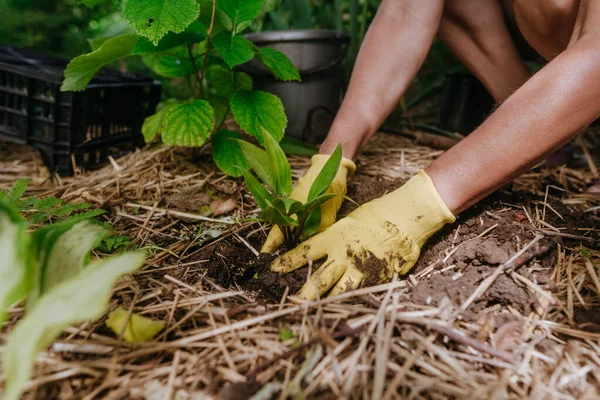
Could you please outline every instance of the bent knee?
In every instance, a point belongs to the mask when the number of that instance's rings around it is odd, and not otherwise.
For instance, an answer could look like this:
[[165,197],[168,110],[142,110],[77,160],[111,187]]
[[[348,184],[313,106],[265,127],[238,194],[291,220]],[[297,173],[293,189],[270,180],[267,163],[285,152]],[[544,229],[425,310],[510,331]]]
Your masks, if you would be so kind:
[[566,28],[570,29],[573,25],[577,16],[577,12],[579,8],[579,0],[514,0],[514,6],[515,12],[525,27],[535,30],[538,34],[545,35],[550,35],[558,30],[562,30]]

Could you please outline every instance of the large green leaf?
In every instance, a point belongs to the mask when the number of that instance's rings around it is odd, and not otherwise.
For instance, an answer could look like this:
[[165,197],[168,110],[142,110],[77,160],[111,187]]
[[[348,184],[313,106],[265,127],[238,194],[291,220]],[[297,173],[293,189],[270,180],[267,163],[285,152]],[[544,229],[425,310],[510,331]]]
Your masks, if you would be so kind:
[[156,46],[151,40],[141,36],[131,53],[135,55],[162,52],[183,45],[199,43],[207,38],[207,28],[199,21],[195,21],[180,33],[170,32],[163,37]]
[[277,194],[277,177],[268,153],[264,150],[250,143],[240,139],[238,142],[246,160],[250,166],[262,181],[273,193]]
[[38,352],[48,346],[58,335],[64,329],[72,325],[99,318],[104,313],[111,295],[114,284],[121,275],[132,272],[143,265],[146,256],[141,252],[130,252],[92,263],[80,273],[63,282],[56,286],[45,295],[38,302],[15,327],[8,339],[4,350],[2,367],[5,380],[4,400],[15,400],[19,399],[24,386],[31,375],[36,358]]
[[150,116],[145,119],[141,129],[143,135],[146,143],[150,143],[156,136],[158,134],[162,132],[163,126],[164,117],[169,110],[177,105],[179,103],[171,101],[171,102],[160,103],[163,105],[157,108],[157,112]]
[[257,138],[261,144],[264,144],[263,129],[270,133],[278,142],[283,138],[287,123],[287,119],[282,102],[278,97],[272,94],[261,91],[253,91],[239,90],[233,95],[230,103],[231,107],[232,113],[236,121],[245,132]]
[[284,226],[298,226],[299,224],[298,220],[284,215],[281,211],[274,207],[268,207],[262,210],[261,215],[261,219],[262,219],[275,225]]
[[252,90],[252,80],[249,75],[243,72],[233,72],[224,66],[215,64],[210,66],[206,70],[206,79],[213,88],[216,94],[229,100],[236,90]]
[[248,169],[251,167],[247,162],[241,149],[239,141],[242,137],[236,132],[224,130],[220,130],[212,136],[211,141],[213,158],[216,164],[222,171],[231,176],[236,177],[242,176],[242,169]]
[[293,138],[289,136],[284,136],[279,144],[283,150],[287,155],[312,156],[318,153],[318,151],[315,145],[312,145]]
[[85,90],[89,82],[100,68],[110,63],[130,55],[138,39],[137,35],[131,34],[127,34],[112,38],[103,43],[98,49],[90,53],[78,56],[69,63],[64,73],[64,80],[61,87],[61,91],[80,91]]
[[163,121],[162,139],[165,144],[181,146],[201,146],[207,141],[214,128],[215,118],[214,110],[206,100],[192,100],[171,108],[167,111]]
[[285,81],[301,81],[300,75],[290,60],[281,52],[277,50],[269,48],[263,48],[259,50],[259,57],[262,62],[273,74],[276,78]]
[[242,169],[242,173],[244,177],[245,182],[248,188],[252,194],[255,200],[261,209],[265,210],[271,207],[271,202],[273,201],[273,197],[248,170]]
[[227,63],[231,69],[238,65],[243,64],[253,59],[255,54],[253,44],[247,39],[241,36],[234,36],[225,31],[223,31],[213,37],[211,43],[226,63]]
[[224,26],[229,30],[237,33],[248,26],[248,22],[252,21],[260,12],[263,4],[263,0],[217,0],[216,4],[219,11]]
[[325,193],[333,181],[338,172],[342,157],[342,147],[340,143],[325,164],[310,188],[307,201],[309,202],[315,199]]
[[27,279],[29,268],[28,257],[29,259],[28,248],[29,240],[26,233],[26,224],[19,215],[16,209],[9,205],[4,200],[0,200],[0,312],[0,327],[5,320],[8,307],[25,297],[31,285],[31,281]]
[[271,163],[272,169],[275,173],[276,185],[276,192],[278,196],[285,197],[291,193],[292,189],[291,169],[289,163],[285,154],[272,135],[263,129],[263,136],[265,140],[265,147]]
[[168,32],[180,33],[198,17],[200,11],[200,7],[196,0],[125,0],[123,7],[123,16],[136,30],[140,35],[148,38],[157,46],[160,39]]
[[[181,46],[174,48],[165,53],[155,53],[143,55],[142,59],[147,66],[155,73],[162,76],[172,78],[182,77],[194,73],[194,65],[185,46]],[[196,59],[197,66],[202,62],[201,57]]]

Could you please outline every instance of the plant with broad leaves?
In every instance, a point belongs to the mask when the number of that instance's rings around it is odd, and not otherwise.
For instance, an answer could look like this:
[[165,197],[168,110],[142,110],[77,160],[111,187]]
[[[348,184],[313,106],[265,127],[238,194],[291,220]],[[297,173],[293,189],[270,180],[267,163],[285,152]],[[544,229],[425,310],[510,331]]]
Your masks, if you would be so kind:
[[295,247],[302,239],[310,236],[317,232],[321,222],[321,205],[339,195],[326,192],[337,174],[342,158],[342,149],[340,144],[328,160],[310,188],[306,204],[288,197],[292,191],[291,171],[289,163],[282,149],[271,135],[263,133],[265,149],[243,140],[237,140],[247,164],[257,177],[252,174],[249,169],[244,166],[238,167],[243,175],[247,186],[261,209],[260,219],[279,226],[289,249]]
[[240,136],[236,133],[221,128],[229,112],[241,128],[264,144],[263,132],[267,132],[279,143],[288,124],[281,100],[276,95],[252,89],[252,79],[245,73],[238,70],[239,66],[256,58],[262,62],[278,80],[300,81],[300,75],[286,56],[275,49],[258,47],[241,35],[257,16],[273,8],[273,2],[262,0],[123,0],[123,16],[137,33],[107,38],[97,38],[92,41],[94,51],[74,58],[66,69],[62,90],[84,90],[92,78],[103,66],[126,57],[141,56],[144,63],[155,73],[169,80],[187,82],[188,88],[185,95],[166,99],[158,108],[155,114],[147,118],[141,129],[146,141],[150,142],[160,135],[164,144],[182,146],[203,146],[211,137],[213,157],[218,167],[230,176],[241,176],[241,171],[234,166],[244,164],[241,148],[227,139]]
[[104,259],[90,262],[90,253],[109,232],[89,216],[80,215],[58,223],[47,225],[28,235],[27,225],[14,205],[9,203],[10,196],[4,196],[0,201],[0,296],[0,326],[4,323],[9,307],[26,298],[25,314],[12,330],[3,350],[2,371],[5,381],[2,395],[4,400],[15,400],[21,397],[24,386],[32,372],[38,352],[46,347],[67,327],[100,317],[105,311],[115,283],[121,275],[132,272],[143,265],[146,256],[141,252],[126,252]]

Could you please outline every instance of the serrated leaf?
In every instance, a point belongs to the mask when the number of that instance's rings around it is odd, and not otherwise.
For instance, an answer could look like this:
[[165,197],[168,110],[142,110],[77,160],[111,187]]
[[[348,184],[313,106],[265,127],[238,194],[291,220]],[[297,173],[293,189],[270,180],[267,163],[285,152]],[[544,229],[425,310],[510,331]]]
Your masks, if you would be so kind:
[[310,188],[307,201],[309,202],[325,193],[335,178],[339,169],[342,157],[342,147],[339,143],[335,150],[325,164]]
[[148,54],[150,53],[163,52],[182,45],[193,44],[201,42],[207,38],[207,28],[199,21],[194,21],[181,33],[170,32],[163,37],[156,46],[151,40],[144,37],[140,37],[132,52],[133,55]]
[[120,276],[134,271],[143,265],[146,256],[141,252],[129,252],[92,263],[79,274],[56,286],[42,298],[16,325],[8,339],[4,350],[2,367],[5,379],[4,400],[17,400],[20,396],[25,384],[31,375],[36,358],[38,352],[48,346],[58,335],[64,329],[72,325],[99,318],[105,310],[111,295],[113,286]]
[[240,140],[238,142],[246,160],[250,166],[262,181],[272,192],[277,194],[277,178],[270,158],[266,151],[246,141]]
[[248,170],[241,169],[244,177],[245,182],[247,186],[254,198],[259,207],[264,210],[270,207],[273,200],[272,196]]
[[235,73],[223,66],[215,64],[208,67],[206,71],[206,78],[208,82],[213,88],[216,94],[224,98],[229,100],[236,90],[252,90],[252,80],[249,75],[243,72],[235,72]]
[[[142,60],[152,71],[161,76],[172,78],[182,77],[194,73],[194,65],[185,46],[179,46],[179,47],[171,49],[166,53],[147,54],[142,56]],[[202,59],[196,59],[197,64],[201,63]]]
[[227,29],[236,33],[242,30],[239,25],[244,22],[252,21],[260,12],[263,4],[263,0],[217,0],[216,4],[217,8],[221,13],[220,14],[223,24]]
[[25,192],[30,180],[26,178],[21,178],[16,181],[11,188],[4,198],[8,203],[12,205],[16,205]]
[[265,140],[265,147],[275,174],[276,188],[276,192],[278,196],[284,197],[290,194],[292,190],[291,169],[289,163],[285,154],[272,135],[263,128],[263,137]]
[[219,130],[211,139],[213,158],[216,164],[222,171],[231,176],[236,177],[242,176],[242,172],[240,168],[245,169],[249,169],[250,167],[246,160],[242,151],[238,140],[241,140],[241,136],[236,132],[224,130]]
[[112,38],[103,43],[98,49],[90,53],[76,57],[68,64],[64,74],[64,79],[61,87],[61,91],[80,91],[85,90],[90,81],[99,69],[108,64],[130,55],[138,39],[133,33]]
[[196,0],[125,0],[123,7],[123,16],[136,30],[141,36],[145,36],[152,41],[154,45],[158,45],[160,39],[168,32],[173,32],[178,33],[184,31],[192,22],[198,18],[200,11],[200,7]]
[[270,133],[278,142],[283,138],[285,130],[287,126],[287,119],[282,102],[278,97],[272,94],[261,91],[254,91],[238,90],[232,97],[230,104],[232,113],[236,121],[245,132],[257,138],[261,144],[264,144],[263,129]]
[[241,36],[233,36],[225,31],[223,31],[213,37],[211,43],[224,61],[228,64],[231,69],[238,65],[243,64],[253,59],[255,54],[253,44],[247,39]]
[[2,256],[0,258],[0,326],[5,322],[8,307],[25,297],[31,285],[31,280],[28,279],[29,272],[28,263],[28,246],[29,240],[26,233],[26,224],[19,215],[17,210],[4,201],[0,199],[0,253]]
[[164,117],[163,124],[162,140],[166,145],[189,146],[202,146],[210,136],[214,128],[215,118],[214,111],[210,104],[205,100],[192,100],[169,109]]
[[164,117],[169,110],[177,105],[177,103],[171,103],[173,104],[168,104],[158,109],[156,113],[150,116],[145,119],[141,129],[145,142],[149,143],[155,138],[157,134],[161,133],[163,126]]
[[160,321],[155,321],[137,314],[133,313],[128,317],[128,310],[120,307],[111,312],[108,316],[106,324],[117,336],[123,331],[122,338],[129,343],[138,343],[150,340],[164,328],[164,322]]
[[259,51],[259,57],[261,61],[272,73],[276,78],[285,81],[301,81],[299,73],[290,60],[281,52],[271,48],[261,48]]

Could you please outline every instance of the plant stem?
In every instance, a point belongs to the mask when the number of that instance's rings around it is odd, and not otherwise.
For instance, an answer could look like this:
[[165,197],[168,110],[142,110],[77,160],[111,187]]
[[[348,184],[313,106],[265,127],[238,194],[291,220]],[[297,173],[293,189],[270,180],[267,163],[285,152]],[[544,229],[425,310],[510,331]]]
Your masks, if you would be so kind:
[[[197,81],[199,78],[199,73],[198,69],[196,65],[196,60],[193,54],[192,45],[188,43],[187,48],[188,52],[192,65],[196,79]],[[201,97],[202,93],[202,79],[200,79],[199,87],[198,92],[198,97]]]
[[206,49],[202,66],[200,78],[200,89],[202,92],[202,86],[204,81],[205,73],[210,47],[210,43],[212,35],[214,24],[216,9],[216,0],[212,0],[212,9],[211,20],[209,28],[207,32],[207,38]]

